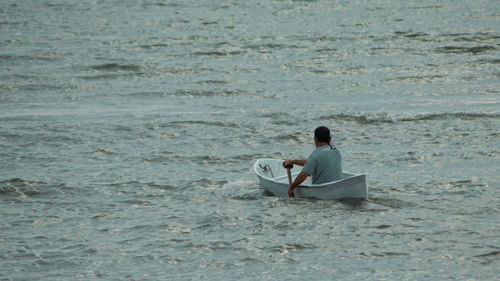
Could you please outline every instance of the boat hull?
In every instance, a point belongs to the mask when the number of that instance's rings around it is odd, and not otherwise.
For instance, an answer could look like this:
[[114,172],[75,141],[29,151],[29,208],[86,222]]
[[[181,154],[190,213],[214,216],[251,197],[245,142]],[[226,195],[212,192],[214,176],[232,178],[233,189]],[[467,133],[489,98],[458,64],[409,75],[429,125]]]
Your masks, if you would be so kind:
[[[322,184],[312,184],[309,176],[304,183],[294,189],[294,194],[296,198],[311,198],[325,200],[356,199],[366,199],[368,196],[368,188],[366,182],[366,174],[361,174],[343,173],[343,178],[339,180]],[[261,186],[267,191],[279,197],[288,197],[288,187],[289,185],[286,170],[282,166],[283,160],[279,159],[258,159],[254,165],[254,170],[259,180]],[[292,170],[292,181],[300,172],[302,167],[298,166],[294,166]]]

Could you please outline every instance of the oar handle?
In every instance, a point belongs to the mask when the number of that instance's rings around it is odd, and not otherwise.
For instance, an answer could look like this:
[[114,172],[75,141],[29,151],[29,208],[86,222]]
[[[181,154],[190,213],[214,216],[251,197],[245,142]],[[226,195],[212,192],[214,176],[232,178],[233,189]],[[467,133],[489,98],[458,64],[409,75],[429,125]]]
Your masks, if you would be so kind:
[[[289,188],[292,186],[292,182],[291,171],[290,169],[294,166],[292,165],[288,165],[287,167],[286,165],[287,174],[288,178]],[[289,196],[294,197],[292,192],[292,195]]]
[[291,169],[292,167],[293,169],[293,165],[290,165],[286,167],[288,179],[289,185],[290,187],[292,184]]

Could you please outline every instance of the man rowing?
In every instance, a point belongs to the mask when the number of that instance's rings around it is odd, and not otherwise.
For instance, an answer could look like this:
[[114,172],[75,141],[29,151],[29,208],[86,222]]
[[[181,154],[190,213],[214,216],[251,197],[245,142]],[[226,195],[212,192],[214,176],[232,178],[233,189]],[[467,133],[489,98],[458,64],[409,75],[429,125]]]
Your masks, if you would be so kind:
[[289,187],[288,192],[289,197],[294,197],[294,189],[302,183],[308,176],[312,176],[312,184],[319,184],[334,181],[342,178],[342,162],[341,155],[337,148],[333,145],[331,145],[331,140],[330,131],[327,127],[321,126],[314,130],[314,141],[316,148],[306,160],[285,160],[282,165],[286,168],[295,164],[304,167]]

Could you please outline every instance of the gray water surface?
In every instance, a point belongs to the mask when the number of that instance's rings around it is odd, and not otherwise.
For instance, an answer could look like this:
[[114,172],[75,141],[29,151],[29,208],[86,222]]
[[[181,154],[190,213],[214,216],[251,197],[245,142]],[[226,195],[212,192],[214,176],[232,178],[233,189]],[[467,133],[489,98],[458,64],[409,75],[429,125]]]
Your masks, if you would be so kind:
[[[298,1],[7,1],[0,2],[0,280],[363,280],[499,280],[500,123],[500,6],[498,1]],[[320,201],[271,197],[261,189],[251,167],[257,158],[306,158],[314,148],[312,130],[321,124],[331,128],[334,143],[342,153],[344,170],[368,174],[369,198],[364,201]]]

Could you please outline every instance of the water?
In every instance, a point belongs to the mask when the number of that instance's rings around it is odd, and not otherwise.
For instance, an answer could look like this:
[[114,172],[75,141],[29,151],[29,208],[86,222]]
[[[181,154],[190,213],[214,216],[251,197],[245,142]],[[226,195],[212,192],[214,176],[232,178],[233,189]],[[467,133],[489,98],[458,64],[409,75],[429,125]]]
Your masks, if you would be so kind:
[[[66,280],[89,279],[116,280],[338,280],[496,280],[499,274],[500,122],[500,7],[497,1],[133,1],[4,1],[0,7],[0,280]],[[325,201],[280,199],[264,193],[250,167],[257,158],[305,158],[313,150],[312,131],[321,124],[330,127],[347,171],[367,173],[370,190],[368,201]]]

